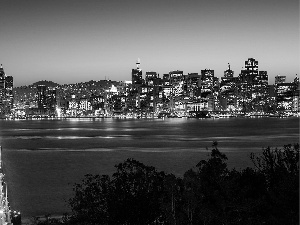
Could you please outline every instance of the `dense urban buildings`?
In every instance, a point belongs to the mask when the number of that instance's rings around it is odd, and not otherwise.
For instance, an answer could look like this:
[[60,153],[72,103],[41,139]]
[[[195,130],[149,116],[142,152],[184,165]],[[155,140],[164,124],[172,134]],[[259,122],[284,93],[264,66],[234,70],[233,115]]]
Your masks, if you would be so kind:
[[1,63],[0,70],[0,117],[2,117],[6,115],[10,115],[12,111],[13,105],[13,77],[6,74],[2,65]]
[[140,59],[136,60],[136,67],[131,70],[131,81],[118,81],[104,80],[65,85],[61,85],[46,81],[41,81],[29,86],[13,88],[13,77],[6,75],[1,64],[0,69],[0,101],[1,117],[19,117],[23,118],[46,117],[114,117],[185,117],[254,116],[280,116],[299,115],[299,79],[297,75],[293,82],[286,82],[286,76],[276,75],[274,85],[269,85],[269,79],[267,71],[258,71],[258,61],[253,58],[249,58],[237,76],[229,64],[223,75],[218,79],[213,69],[202,69],[199,75],[197,72],[185,74],[182,70],[175,70],[161,76],[155,71],[146,71],[144,79]]

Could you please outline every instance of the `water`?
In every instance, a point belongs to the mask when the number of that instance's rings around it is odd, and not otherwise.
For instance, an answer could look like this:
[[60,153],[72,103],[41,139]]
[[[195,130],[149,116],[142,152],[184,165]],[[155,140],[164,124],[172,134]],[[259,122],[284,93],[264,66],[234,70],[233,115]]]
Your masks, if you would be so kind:
[[213,141],[218,141],[220,150],[228,156],[228,167],[244,168],[252,165],[249,159],[250,152],[260,152],[263,146],[281,147],[285,144],[299,142],[299,118],[251,118],[207,119],[180,119],[176,118],[163,120],[157,119],[152,120],[110,119],[78,119],[56,120],[0,121],[0,144],[3,148],[3,158],[5,177],[8,184],[9,197],[11,208],[22,212],[23,217],[29,217],[37,215],[54,214],[60,214],[70,211],[67,205],[67,201],[72,195],[72,187],[75,182],[80,182],[84,175],[89,173],[96,174],[112,174],[115,170],[114,166],[128,158],[134,158],[148,165],[154,166],[159,170],[181,176],[189,169],[193,167],[202,159],[207,157]]

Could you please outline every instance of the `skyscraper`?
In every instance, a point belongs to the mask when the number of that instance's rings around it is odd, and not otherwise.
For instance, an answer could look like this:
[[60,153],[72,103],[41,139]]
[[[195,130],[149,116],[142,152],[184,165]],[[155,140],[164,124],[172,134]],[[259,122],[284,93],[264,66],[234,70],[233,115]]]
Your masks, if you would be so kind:
[[201,70],[201,101],[203,104],[203,109],[206,110],[210,110],[208,111],[214,110],[214,98],[213,93],[214,89],[214,70],[206,69],[205,70]]
[[234,72],[235,71],[231,70],[230,65],[228,62],[228,68],[225,72],[224,70],[224,77],[233,77],[234,73]]
[[235,110],[237,102],[237,97],[236,99],[237,93],[237,89],[238,77],[233,77],[234,73],[235,72],[231,70],[230,65],[228,62],[228,68],[225,72],[224,70],[224,77],[221,77],[220,90],[220,102],[223,109],[228,110]]
[[141,85],[143,83],[142,74],[142,69],[140,69],[140,59],[138,58],[136,62],[136,69],[132,69],[132,83],[134,87]]
[[0,70],[0,111],[3,110],[4,105],[5,91],[5,73],[2,65],[1,63]]
[[0,70],[0,116],[2,117],[11,113],[11,110],[13,106],[13,90],[12,92],[13,86],[13,77],[11,76],[7,76],[4,71],[2,64],[1,63]]
[[47,95],[46,90],[47,92],[47,86],[43,85],[38,85],[37,88],[38,92],[37,90],[37,95],[38,109],[46,109],[47,103]]
[[158,78],[158,76],[156,72],[152,72],[152,71],[150,72],[146,72],[145,79],[145,81],[147,85],[152,85],[150,86],[156,85],[156,81]]
[[275,85],[278,84],[287,82],[286,81],[286,76],[278,75],[275,77]]

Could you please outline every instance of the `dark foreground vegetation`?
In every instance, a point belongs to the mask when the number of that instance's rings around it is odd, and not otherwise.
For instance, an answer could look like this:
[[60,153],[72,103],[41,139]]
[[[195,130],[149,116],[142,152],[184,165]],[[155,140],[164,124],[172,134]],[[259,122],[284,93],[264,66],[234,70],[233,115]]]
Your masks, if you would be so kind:
[[274,149],[266,148],[259,154],[250,154],[254,166],[240,171],[234,169],[229,170],[226,163],[227,157],[218,150],[217,142],[214,142],[210,156],[207,160],[201,160],[194,168],[187,171],[182,178],[177,177],[172,174],[157,171],[154,167],[147,166],[133,159],[128,159],[116,166],[116,171],[112,176],[104,175],[86,175],[82,182],[74,185],[74,196],[68,201],[73,213],[61,220],[49,219],[43,221],[36,221],[36,224],[46,224],[105,225],[150,225],[163,224],[190,225],[195,224],[199,225],[238,224],[248,225],[256,224],[273,225],[280,224],[299,225],[299,144],[285,146],[281,149]]

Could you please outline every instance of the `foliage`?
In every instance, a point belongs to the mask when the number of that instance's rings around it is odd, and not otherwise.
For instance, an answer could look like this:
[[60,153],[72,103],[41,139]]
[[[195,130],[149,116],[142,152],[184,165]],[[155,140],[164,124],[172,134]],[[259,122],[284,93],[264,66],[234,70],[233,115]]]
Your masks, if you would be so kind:
[[186,224],[190,225],[195,224],[217,224],[299,224],[299,145],[287,145],[280,149],[264,148],[261,154],[250,154],[254,166],[240,171],[234,169],[228,170],[226,162],[228,157],[218,150],[218,144],[214,142],[210,157],[206,160],[201,160],[196,166],[185,173],[183,178],[179,178],[174,175],[156,171],[155,167],[147,166],[133,159],[128,159],[116,166],[116,172],[111,176],[87,175],[81,184],[76,184],[74,188],[75,196],[69,201],[73,212],[72,217],[64,222],[64,224],[122,224],[126,225],[143,224]]
[[75,193],[75,197],[70,200],[70,205],[72,209],[73,213],[72,221],[77,223],[100,224],[149,224],[157,219],[160,215],[159,206],[159,200],[163,193],[163,183],[165,175],[161,172],[157,172],[154,167],[145,166],[145,165],[133,159],[129,159],[124,162],[116,166],[117,172],[113,174],[111,179],[107,176],[91,175],[87,175],[81,184],[76,184],[74,188]]

